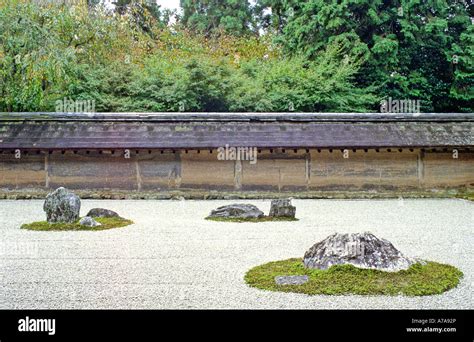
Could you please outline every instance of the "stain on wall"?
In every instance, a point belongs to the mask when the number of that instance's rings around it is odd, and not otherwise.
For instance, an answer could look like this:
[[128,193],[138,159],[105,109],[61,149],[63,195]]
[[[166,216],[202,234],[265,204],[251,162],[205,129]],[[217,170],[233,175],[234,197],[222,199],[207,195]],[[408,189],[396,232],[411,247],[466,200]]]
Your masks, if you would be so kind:
[[91,151],[90,154],[74,154],[69,152],[65,154],[55,153],[48,156],[48,166],[49,186],[52,188],[63,186],[72,189],[79,189],[83,188],[94,189],[119,189],[130,190],[137,189],[137,182],[136,169],[133,158],[128,159],[124,158],[123,153],[107,154],[101,154],[96,151]]
[[295,152],[293,150],[284,152],[278,151],[271,153],[268,151],[263,151],[258,154],[257,162],[253,165],[248,161],[242,161],[242,190],[254,190],[254,189],[283,191],[288,190],[303,190],[307,188],[306,169],[306,153],[301,150]]
[[189,150],[187,154],[185,150],[180,152],[181,164],[181,175],[180,188],[215,190],[230,190],[234,189],[234,161],[230,160],[218,160],[216,149],[212,153],[208,150],[200,150],[199,153],[195,150]]
[[422,183],[422,187],[427,188],[453,188],[463,186],[470,187],[474,187],[474,153],[458,152],[458,158],[453,158],[453,152],[445,153],[435,153],[426,153],[423,159],[424,169],[424,175]]
[[389,152],[385,149],[380,151],[372,150],[365,151],[363,150],[348,150],[344,151],[338,150],[333,150],[331,154],[330,150],[311,151],[311,162],[310,183],[309,187],[314,190],[338,190],[403,189],[414,188],[418,187],[417,156],[420,151],[414,151],[404,150],[400,152],[396,149]]
[[14,154],[11,153],[0,154],[0,187],[10,189],[35,188],[45,187],[46,173],[44,159],[44,155],[30,155],[22,154],[20,159],[16,159]]
[[159,190],[164,189],[166,190],[178,188],[180,184],[181,174],[181,165],[180,154],[170,152],[162,153],[158,151],[151,151],[151,153],[146,152],[144,153],[140,153],[136,158],[138,178],[141,183],[140,190]]

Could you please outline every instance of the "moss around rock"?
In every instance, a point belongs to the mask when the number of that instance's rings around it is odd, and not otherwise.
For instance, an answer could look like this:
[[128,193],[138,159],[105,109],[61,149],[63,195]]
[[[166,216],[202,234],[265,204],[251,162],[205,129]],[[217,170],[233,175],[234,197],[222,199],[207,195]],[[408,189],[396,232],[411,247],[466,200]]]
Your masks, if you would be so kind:
[[369,232],[363,233],[334,233],[323,240],[316,243],[305,253],[303,261],[305,267],[313,269],[327,269],[334,265],[339,265],[350,264],[356,267],[368,269],[375,269],[383,271],[395,271],[406,270],[413,264],[417,262],[416,259],[404,256],[401,252],[394,247],[392,243],[387,240],[380,238]]
[[255,206],[256,205],[248,204],[235,203],[233,204],[227,205],[219,207],[211,212],[208,218],[225,218],[246,219],[255,219],[263,217],[264,213]]
[[71,231],[69,230],[78,231],[96,231],[109,229],[123,227],[133,224],[133,221],[119,217],[115,217],[109,218],[101,217],[103,218],[95,218],[96,221],[102,225],[98,226],[89,226],[81,225],[78,220],[73,223],[49,223],[46,221],[40,221],[22,225],[20,229],[25,229],[39,231]]
[[[256,222],[279,221],[297,221],[294,216],[288,215],[271,215],[267,216],[260,210],[254,205],[250,204],[232,204],[228,205],[222,206],[214,210],[212,210],[210,215],[205,218],[207,220],[222,222]],[[285,204],[286,204],[291,202],[286,201]],[[272,203],[273,206],[273,200]]]
[[[335,265],[326,270],[309,269],[304,267],[302,260],[297,258],[267,263],[253,268],[246,273],[245,280],[249,286],[265,290],[285,292],[292,292],[313,295],[346,295],[350,294],[365,295],[395,295],[418,296],[440,294],[457,286],[463,276],[462,272],[453,266],[435,262],[417,263],[413,265],[407,270],[392,272],[358,268],[352,265]],[[309,279],[306,283],[299,285],[276,285],[275,277],[288,276],[303,276],[308,275]]]

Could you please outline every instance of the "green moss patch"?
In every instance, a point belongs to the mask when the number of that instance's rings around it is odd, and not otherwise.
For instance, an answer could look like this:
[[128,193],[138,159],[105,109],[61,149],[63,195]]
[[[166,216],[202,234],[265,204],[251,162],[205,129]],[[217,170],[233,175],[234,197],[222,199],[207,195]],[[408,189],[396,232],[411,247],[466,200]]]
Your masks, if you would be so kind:
[[205,219],[210,221],[223,222],[236,222],[240,223],[247,222],[255,222],[253,223],[261,222],[265,222],[286,221],[298,221],[298,219],[297,218],[287,217],[278,217],[264,216],[260,218],[245,218],[223,217],[206,217]]
[[[452,266],[434,262],[418,263],[413,265],[407,270],[396,272],[387,272],[375,270],[357,268],[351,265],[336,265],[326,270],[315,270],[305,268],[301,259],[293,259],[271,262],[253,268],[246,273],[245,280],[249,286],[265,290],[300,293],[311,295],[346,295],[350,294],[365,295],[394,295],[419,296],[439,294],[456,287],[463,276],[463,272]],[[309,276],[309,281],[301,285],[276,285],[275,276],[291,276],[293,275],[305,275]]]
[[49,223],[46,221],[40,221],[22,225],[20,229],[25,229],[39,231],[68,231],[72,230],[89,231],[96,231],[109,229],[123,227],[133,224],[133,221],[119,217],[114,217],[110,218],[93,218],[99,223],[101,223],[101,226],[93,227],[84,226],[79,224],[79,220],[73,223]]

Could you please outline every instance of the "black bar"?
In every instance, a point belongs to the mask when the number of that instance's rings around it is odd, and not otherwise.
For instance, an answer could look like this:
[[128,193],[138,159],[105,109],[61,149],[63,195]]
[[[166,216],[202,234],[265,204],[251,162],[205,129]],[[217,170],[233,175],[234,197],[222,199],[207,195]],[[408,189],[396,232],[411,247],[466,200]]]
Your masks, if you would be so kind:
[[[100,340],[104,341],[121,340],[172,341],[188,336],[194,341],[216,337],[223,341],[233,340],[252,341],[258,338],[268,340],[309,341],[340,341],[341,339],[353,341],[473,341],[473,311],[449,310],[352,310],[343,311],[327,310],[270,311],[266,310],[252,311],[226,311],[198,310],[181,311],[167,310],[163,311],[151,310],[146,311],[126,310],[9,310],[0,312],[0,341],[56,341],[81,340],[85,341]],[[40,332],[18,332],[20,320],[28,318],[31,325],[31,319],[55,319],[55,335],[49,335],[48,331]],[[408,331],[408,329],[421,328],[420,332]],[[432,329],[445,329],[440,332]]]

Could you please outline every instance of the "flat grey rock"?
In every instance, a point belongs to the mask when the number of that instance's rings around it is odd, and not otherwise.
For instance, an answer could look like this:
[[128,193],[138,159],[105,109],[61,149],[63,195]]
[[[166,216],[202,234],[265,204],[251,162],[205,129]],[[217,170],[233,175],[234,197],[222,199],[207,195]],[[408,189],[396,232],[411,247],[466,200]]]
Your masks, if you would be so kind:
[[230,204],[232,205],[227,205],[219,207],[216,209],[211,211],[209,218],[259,218],[264,216],[264,213],[260,210],[254,205],[250,204]]
[[80,220],[79,224],[84,226],[93,227],[101,226],[101,224],[93,219],[92,217],[86,216]]
[[81,206],[80,198],[72,192],[68,190],[63,187],[61,187],[48,194],[45,201],[42,209],[46,212],[47,220],[50,223],[60,223],[58,222],[72,223],[78,220]]
[[350,264],[356,267],[368,269],[374,269],[394,272],[407,269],[417,261],[411,258],[406,257],[399,251],[387,240],[378,238],[367,231],[366,233],[341,234],[336,233],[319,242],[314,245],[305,253],[303,262],[305,267],[313,269],[327,269],[334,265]]
[[115,217],[119,217],[118,213],[117,213],[114,211],[108,209],[100,208],[94,208],[90,210],[86,216],[93,217],[103,217],[108,218]]
[[296,207],[292,205],[291,200],[292,199],[276,199],[271,201],[271,206],[269,216],[276,217],[288,217],[295,218],[296,208]]
[[302,275],[304,276],[276,276],[275,279],[275,283],[278,285],[301,285],[309,281],[309,277],[306,275]]

